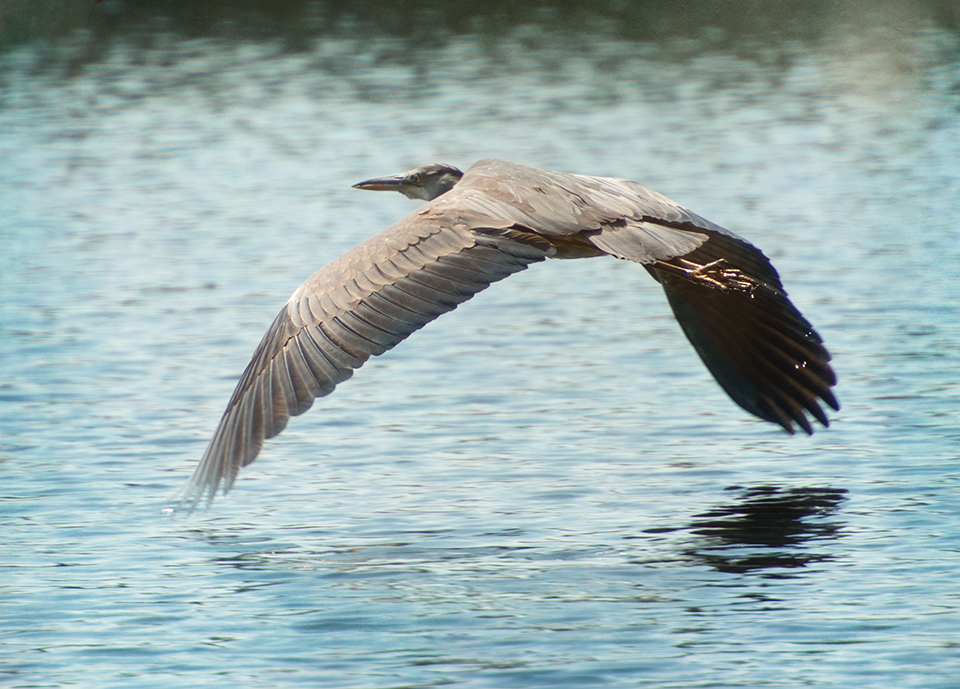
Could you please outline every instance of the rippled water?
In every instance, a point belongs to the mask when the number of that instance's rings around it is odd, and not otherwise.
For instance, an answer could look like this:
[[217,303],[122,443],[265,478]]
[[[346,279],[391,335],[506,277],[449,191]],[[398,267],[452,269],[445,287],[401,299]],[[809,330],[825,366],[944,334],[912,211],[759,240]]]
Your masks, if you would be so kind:
[[[270,44],[164,38],[149,49],[122,42],[72,76],[42,67],[42,52],[30,45],[3,56],[0,98],[0,468],[1,474],[0,681],[9,686],[650,687],[955,687],[960,673],[960,461],[960,307],[960,61],[957,37],[923,25],[830,34],[817,44],[726,45],[720,40],[637,43],[598,37],[576,45],[523,28],[497,39],[455,38],[423,55],[408,55],[398,42],[329,37],[304,54],[283,54]],[[463,166],[489,155],[554,169],[630,177],[755,240],[774,259],[792,296],[834,352],[843,407],[829,430],[793,438],[747,417],[708,379],[645,270],[612,260],[550,262],[502,282],[369,365],[289,427],[206,513],[176,519],[163,511],[198,459],[255,344],[288,295],[314,270],[415,207],[402,197],[351,191],[351,183],[436,159]]]

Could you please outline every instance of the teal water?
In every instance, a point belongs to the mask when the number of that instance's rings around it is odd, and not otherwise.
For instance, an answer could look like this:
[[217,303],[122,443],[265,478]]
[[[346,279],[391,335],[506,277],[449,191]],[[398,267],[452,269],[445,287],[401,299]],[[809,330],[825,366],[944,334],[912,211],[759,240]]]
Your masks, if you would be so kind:
[[[0,112],[0,680],[5,686],[482,687],[955,687],[960,670],[960,460],[960,314],[957,303],[960,256],[960,52],[956,35],[918,22],[897,29],[841,27],[818,40],[749,45],[710,37],[654,43],[599,36],[576,43],[524,27],[493,37],[457,36],[413,58],[394,40],[330,36],[293,55],[270,43],[160,37],[149,47],[117,39],[102,58],[73,73],[49,67],[43,50],[29,43],[1,57]],[[773,258],[795,302],[819,329],[835,357],[842,411],[813,438],[789,437],[746,416],[709,380],[645,271],[613,260],[550,262],[498,284],[378,359],[288,427],[208,512],[181,519],[165,511],[202,453],[246,360],[279,307],[307,275],[415,207],[407,199],[350,190],[352,182],[437,160],[463,166],[489,155],[554,169],[635,179],[753,240]]]

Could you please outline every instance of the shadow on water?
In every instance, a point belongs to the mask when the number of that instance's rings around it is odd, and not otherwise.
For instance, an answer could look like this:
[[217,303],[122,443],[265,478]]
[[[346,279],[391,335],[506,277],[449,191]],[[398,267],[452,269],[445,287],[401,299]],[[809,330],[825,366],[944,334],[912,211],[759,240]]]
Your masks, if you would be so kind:
[[[777,575],[765,570],[801,568],[813,563],[829,561],[833,556],[810,549],[812,543],[836,539],[844,523],[831,518],[845,498],[846,490],[827,487],[782,488],[774,486],[763,486],[748,488],[735,486],[727,489],[741,494],[735,501],[697,516],[685,530],[698,537],[694,545],[686,551],[686,555],[719,571],[727,573],[764,572],[771,577]],[[675,529],[660,529],[659,533]]]

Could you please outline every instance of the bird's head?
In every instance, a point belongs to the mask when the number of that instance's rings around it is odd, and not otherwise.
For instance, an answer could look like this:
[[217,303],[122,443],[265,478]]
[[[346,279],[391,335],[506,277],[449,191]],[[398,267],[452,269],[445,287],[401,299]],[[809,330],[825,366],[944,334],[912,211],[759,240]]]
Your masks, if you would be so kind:
[[434,163],[419,167],[401,174],[367,180],[353,185],[353,188],[378,191],[387,190],[398,191],[409,198],[430,201],[447,192],[460,180],[463,174],[460,170],[450,165]]

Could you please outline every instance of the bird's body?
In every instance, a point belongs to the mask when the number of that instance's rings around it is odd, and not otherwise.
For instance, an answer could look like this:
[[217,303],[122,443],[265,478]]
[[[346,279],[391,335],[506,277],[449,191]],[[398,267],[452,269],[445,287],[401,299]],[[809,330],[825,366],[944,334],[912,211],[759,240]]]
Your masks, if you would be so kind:
[[241,467],[253,462],[264,440],[281,432],[290,417],[305,412],[315,398],[329,393],[372,355],[380,355],[421,327],[497,281],[547,258],[577,258],[610,255],[642,264],[661,284],[685,333],[724,390],[744,409],[793,433],[793,423],[812,433],[806,412],[828,425],[818,400],[839,409],[830,389],[836,381],[820,337],[788,299],[775,269],[759,250],[730,232],[632,181],[548,172],[498,159],[477,161],[465,174],[449,166],[431,165],[395,177],[376,179],[355,186],[362,189],[393,189],[428,203],[318,271],[296,290],[265,335],[234,392],[212,440],[187,487],[184,502],[192,507],[207,493],[210,500],[222,481],[227,492]]

